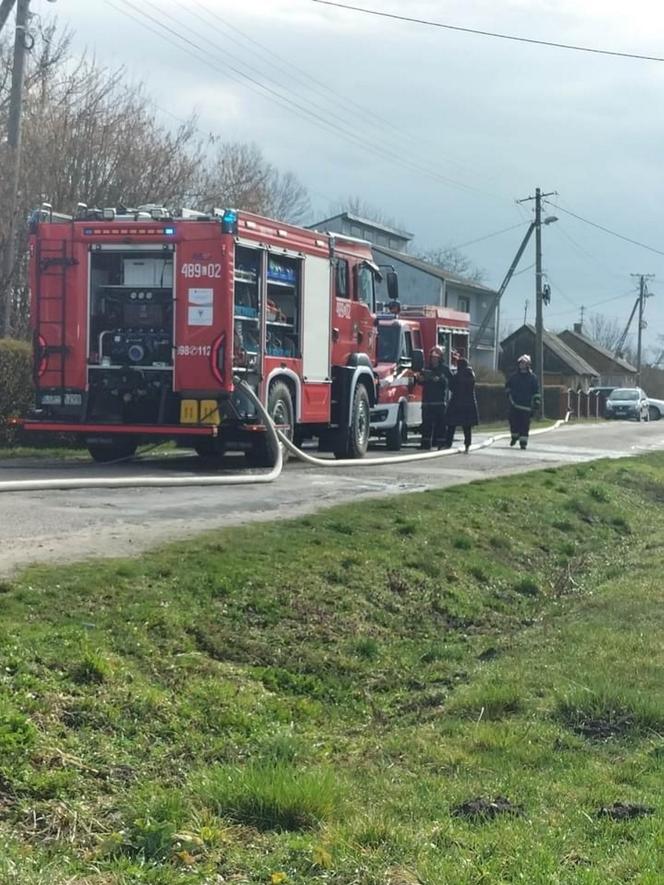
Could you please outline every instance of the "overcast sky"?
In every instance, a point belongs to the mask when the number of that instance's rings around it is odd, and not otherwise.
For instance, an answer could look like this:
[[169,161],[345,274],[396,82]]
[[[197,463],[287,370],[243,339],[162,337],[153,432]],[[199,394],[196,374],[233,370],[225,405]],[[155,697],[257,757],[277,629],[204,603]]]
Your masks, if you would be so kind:
[[[31,0],[34,12],[53,14],[76,30],[75,49],[93,51],[101,63],[126,66],[131,76],[144,81],[168,125],[196,110],[202,128],[232,140],[255,141],[274,164],[296,173],[310,190],[316,216],[325,217],[332,202],[354,193],[404,224],[421,248],[461,244],[521,222],[523,227],[462,249],[486,271],[486,281],[497,288],[513,258],[530,217],[531,207],[517,207],[514,200],[533,194],[536,186],[560,194],[550,198],[565,209],[664,252],[662,231],[664,127],[662,111],[664,63],[603,56],[489,38],[347,12],[304,0],[59,0]],[[664,6],[651,0],[379,0],[355,0],[361,6],[465,27],[647,55],[664,56]],[[578,320],[580,306],[626,323],[636,292],[634,273],[655,273],[647,308],[646,342],[654,346],[664,329],[664,256],[614,238],[552,207],[545,208],[560,219],[543,230],[544,265],[553,294],[545,315],[546,327],[558,330]],[[503,316],[507,326],[521,323],[527,298],[529,320],[534,318],[534,269],[515,276],[503,301]],[[139,7],[176,33],[168,35],[136,12]],[[520,269],[534,263],[534,242],[523,258]],[[291,103],[318,115],[313,120]]]

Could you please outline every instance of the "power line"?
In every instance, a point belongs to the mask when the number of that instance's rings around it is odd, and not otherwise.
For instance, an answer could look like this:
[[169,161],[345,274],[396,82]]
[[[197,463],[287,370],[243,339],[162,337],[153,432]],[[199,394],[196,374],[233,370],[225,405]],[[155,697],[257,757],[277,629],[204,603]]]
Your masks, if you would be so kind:
[[562,224],[558,224],[553,227],[556,234],[562,237],[569,242],[575,251],[588,265],[592,265],[596,272],[598,268],[606,279],[623,279],[622,275],[608,271],[605,265],[598,258],[588,251],[572,237]]
[[657,62],[664,62],[664,57],[651,56],[621,51],[617,51],[566,43],[524,37],[515,35],[470,28],[395,14],[362,7],[339,3],[332,0],[313,0],[313,2],[350,11],[411,23],[459,32],[523,43],[601,55]]
[[454,246],[448,247],[452,250],[461,249],[497,236],[524,226],[525,222],[522,222],[475,239]]
[[[620,295],[609,297],[611,298],[604,299],[589,305],[585,305],[587,310],[628,297],[629,296],[634,296],[634,291],[633,289]],[[574,309],[578,309],[578,305],[574,305],[574,308],[570,308],[566,310],[550,314],[547,315],[550,317],[554,317],[563,315],[569,313]]]
[[550,201],[546,200],[545,202],[557,209],[587,224],[622,240],[638,246],[654,253],[664,256],[664,252],[653,247],[618,233],[604,226],[585,218]]
[[[397,125],[394,121],[382,116],[349,96],[341,94],[319,78],[279,54],[225,19],[216,11],[208,8],[199,0],[193,0],[196,6],[205,14],[206,18],[200,12],[190,11],[200,21],[240,47],[245,48],[240,40],[225,31],[232,31],[253,47],[251,51],[256,56],[256,48],[268,63],[307,90],[327,101],[332,101],[346,112],[351,108],[358,110],[363,116],[363,120],[380,131],[387,132],[389,136],[422,147],[422,140],[407,129]],[[437,144],[429,142],[439,157],[454,165],[460,172],[478,175],[477,170],[471,170],[449,155],[441,152]],[[487,194],[502,200],[507,198],[487,192]]]
[[[118,0],[133,11],[134,15],[124,9],[118,7],[110,0],[106,0],[107,4],[123,15],[132,19],[171,44],[209,66],[223,72],[226,76],[239,82],[247,82],[253,91],[260,90],[283,107],[335,135],[351,141],[381,158],[410,170],[427,176],[443,184],[464,190],[482,193],[479,189],[447,177],[405,159],[386,146],[378,145],[345,127],[329,122],[323,114],[328,113],[325,109],[320,113],[293,100],[268,84],[228,63],[228,54],[219,49],[223,56],[223,67],[218,63],[208,61],[206,57],[210,57],[211,53],[202,46],[128,0]],[[161,19],[165,18],[182,27],[182,23],[160,9],[159,14]],[[147,19],[172,37],[167,36],[137,17],[135,13]],[[191,32],[198,36],[190,27],[184,26]],[[175,40],[187,45],[179,45]]]

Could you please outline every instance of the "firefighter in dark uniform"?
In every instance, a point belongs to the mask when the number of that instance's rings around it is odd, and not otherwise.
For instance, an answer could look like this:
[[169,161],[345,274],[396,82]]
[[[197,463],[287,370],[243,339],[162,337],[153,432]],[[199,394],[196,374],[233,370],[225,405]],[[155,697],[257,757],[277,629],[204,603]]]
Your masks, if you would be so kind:
[[524,451],[527,447],[531,419],[534,411],[539,407],[540,401],[539,385],[536,375],[532,372],[530,355],[523,355],[517,359],[518,370],[507,380],[506,389],[510,405],[509,418],[511,437],[510,445],[514,447],[518,441],[520,448]]
[[422,385],[422,412],[421,449],[430,449],[434,446],[444,447],[446,432],[445,418],[446,401],[448,382],[452,376],[450,369],[444,364],[444,354],[443,349],[437,346],[432,348],[429,354],[429,365],[419,376],[418,380]]

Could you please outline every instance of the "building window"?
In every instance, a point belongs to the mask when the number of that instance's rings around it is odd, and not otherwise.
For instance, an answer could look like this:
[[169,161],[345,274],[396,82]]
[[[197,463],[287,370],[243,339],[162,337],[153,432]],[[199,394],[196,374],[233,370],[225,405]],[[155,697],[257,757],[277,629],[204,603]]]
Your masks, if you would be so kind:
[[396,239],[390,237],[389,242],[389,248],[395,251],[400,251],[400,241]]
[[457,301],[457,310],[468,313],[470,312],[470,298],[466,296],[458,296]]
[[355,225],[351,225],[351,235],[355,237],[360,238],[362,237],[362,230],[359,226]]

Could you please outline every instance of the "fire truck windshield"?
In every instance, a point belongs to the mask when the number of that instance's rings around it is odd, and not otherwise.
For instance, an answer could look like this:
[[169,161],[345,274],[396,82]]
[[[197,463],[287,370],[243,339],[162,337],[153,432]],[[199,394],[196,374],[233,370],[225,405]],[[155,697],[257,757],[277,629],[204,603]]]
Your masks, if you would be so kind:
[[401,329],[398,323],[391,324],[380,324],[379,329],[377,355],[378,362],[397,362],[401,353]]

